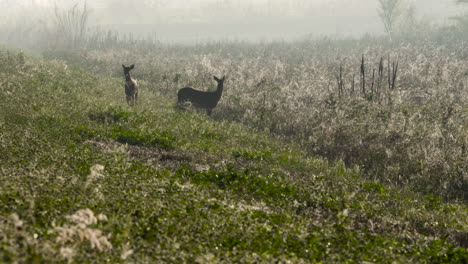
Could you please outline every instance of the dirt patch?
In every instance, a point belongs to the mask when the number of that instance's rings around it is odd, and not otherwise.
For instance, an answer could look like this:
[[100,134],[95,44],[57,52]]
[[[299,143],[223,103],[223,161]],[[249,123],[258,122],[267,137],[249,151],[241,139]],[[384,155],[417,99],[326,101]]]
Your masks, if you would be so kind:
[[97,141],[89,140],[84,143],[107,153],[124,153],[130,157],[131,159],[135,159],[144,162],[146,165],[161,168],[179,168],[181,165],[190,163],[192,160],[189,155],[183,153],[175,150],[165,150],[155,147],[147,147],[124,144],[118,142],[112,141]]
[[464,231],[455,231],[448,237],[452,240],[451,242],[463,248],[468,249],[468,232]]
[[179,165],[190,163],[192,159],[187,155],[177,151],[169,151],[158,148],[149,148],[140,146],[126,145],[126,148],[128,152],[130,157],[136,159],[144,161],[148,165],[159,167],[168,168],[177,168],[181,166]]

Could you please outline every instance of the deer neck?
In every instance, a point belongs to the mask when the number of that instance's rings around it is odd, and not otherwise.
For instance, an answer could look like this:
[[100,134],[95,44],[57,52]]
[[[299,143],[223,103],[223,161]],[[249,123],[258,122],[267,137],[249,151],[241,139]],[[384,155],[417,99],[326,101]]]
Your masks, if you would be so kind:
[[217,90],[215,92],[216,94],[221,95],[223,91],[223,84],[218,84],[217,86]]
[[131,75],[130,77],[130,73],[129,73],[125,75],[126,82],[131,82],[132,80]]

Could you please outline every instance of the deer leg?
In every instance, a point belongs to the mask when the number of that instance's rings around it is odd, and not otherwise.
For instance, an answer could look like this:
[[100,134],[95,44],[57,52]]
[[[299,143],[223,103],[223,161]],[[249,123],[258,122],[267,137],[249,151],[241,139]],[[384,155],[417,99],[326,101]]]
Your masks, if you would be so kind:
[[212,109],[207,109],[207,113],[209,117],[210,115],[211,117]]

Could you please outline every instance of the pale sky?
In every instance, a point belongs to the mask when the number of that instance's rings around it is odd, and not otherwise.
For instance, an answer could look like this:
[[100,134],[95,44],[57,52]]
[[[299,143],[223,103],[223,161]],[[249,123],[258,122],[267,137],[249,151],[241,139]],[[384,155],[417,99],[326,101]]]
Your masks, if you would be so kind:
[[[317,35],[358,35],[366,33],[383,33],[383,28],[377,13],[378,0],[88,0],[87,4],[92,10],[92,18],[95,23],[120,31],[141,34],[153,33],[166,40],[188,40],[219,37],[223,38],[230,37],[241,39],[266,38],[295,38],[310,34]],[[449,18],[468,10],[468,6],[455,5],[454,0],[403,0],[408,4],[413,4],[416,8],[416,15],[428,22],[446,23]],[[0,0],[0,16],[4,18],[0,23],[4,23],[7,18],[17,19],[23,14],[28,17],[32,14],[37,14],[39,9],[46,10],[54,4],[70,6],[76,3],[84,3],[84,0]],[[20,13],[22,9],[26,9],[35,4],[33,11]],[[146,24],[147,26],[136,26],[139,24]]]
[[[361,10],[363,13],[368,12],[373,12],[377,7],[378,0],[88,0],[87,5],[93,8],[104,8],[118,2],[139,3],[153,4],[157,3],[158,7],[175,8],[191,8],[203,5],[217,3],[228,3],[247,7],[251,6],[258,7],[266,6],[269,4],[276,6],[288,6],[300,8],[303,6],[328,9],[342,9],[351,8]],[[455,0],[403,0],[408,3],[414,3],[418,10],[423,15],[435,15],[439,17],[456,14],[458,11],[467,10],[461,6],[456,6],[454,3]],[[12,10],[20,6],[29,6],[32,4],[39,6],[53,6],[54,3],[70,5],[80,2],[81,4],[85,0],[0,0],[0,6],[5,7],[9,6]]]
[[[303,5],[311,5],[317,7],[322,7],[326,6],[331,7],[361,7],[363,10],[368,9],[375,9],[377,5],[378,0],[124,0],[88,0],[87,2],[89,6],[98,7],[106,6],[109,2],[116,2],[153,3],[157,3],[162,6],[179,7],[186,7],[195,6],[208,3],[224,3],[222,2],[246,5],[251,4],[261,6],[270,3],[285,5],[283,4],[293,3],[300,6]],[[424,10],[424,13],[431,13],[452,12],[457,9],[454,4],[454,0],[406,0],[406,2],[415,3],[418,9]],[[65,3],[72,4],[79,2],[83,2],[83,0],[4,0],[0,0],[0,4],[12,6],[17,5],[25,6],[33,3],[42,6],[52,6],[55,2],[61,4]]]

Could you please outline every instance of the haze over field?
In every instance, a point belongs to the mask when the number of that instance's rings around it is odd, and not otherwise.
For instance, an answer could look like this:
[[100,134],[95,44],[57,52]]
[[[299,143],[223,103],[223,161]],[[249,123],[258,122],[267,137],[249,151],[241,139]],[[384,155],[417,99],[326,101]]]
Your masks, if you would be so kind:
[[0,203],[0,263],[422,263],[468,263],[468,63],[468,0],[80,0],[0,0]]
[[[98,0],[86,2],[91,11],[90,19],[102,29],[111,29],[124,33],[131,32],[136,35],[145,36],[150,35],[160,40],[171,42],[187,42],[211,40],[248,40],[297,39],[308,35],[315,36],[359,36],[366,33],[377,34],[383,32],[383,27],[377,12],[378,0],[335,0],[331,1],[319,0],[310,1],[300,0],[179,0],[175,1],[157,0],[124,1],[119,0]],[[27,0],[20,1],[0,0],[1,12],[3,23],[10,22],[19,23],[26,18],[38,17],[42,14],[47,14],[53,12],[54,2],[61,8],[68,8],[77,3],[81,4],[86,1],[44,0]],[[414,7],[414,17],[423,20],[425,24],[440,23],[450,23],[450,18],[465,11],[463,6],[456,5],[454,1],[420,0],[409,0],[404,2],[405,8]]]

